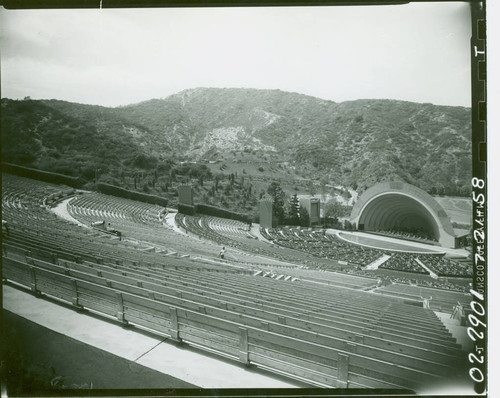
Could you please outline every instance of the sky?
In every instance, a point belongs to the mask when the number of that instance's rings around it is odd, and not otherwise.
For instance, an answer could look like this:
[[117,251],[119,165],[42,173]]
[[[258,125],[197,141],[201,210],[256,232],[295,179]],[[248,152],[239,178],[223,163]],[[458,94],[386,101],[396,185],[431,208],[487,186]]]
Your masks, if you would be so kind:
[[364,98],[386,98],[443,105],[470,106],[470,63],[469,42],[471,33],[469,5],[465,2],[415,3],[397,6],[333,7],[178,8],[150,9],[40,10],[0,10],[1,96],[18,100],[30,95],[32,99],[60,99],[75,102],[108,106],[120,106],[155,98],[163,98],[189,88],[204,87],[238,87],[282,90],[301,93],[339,102]]

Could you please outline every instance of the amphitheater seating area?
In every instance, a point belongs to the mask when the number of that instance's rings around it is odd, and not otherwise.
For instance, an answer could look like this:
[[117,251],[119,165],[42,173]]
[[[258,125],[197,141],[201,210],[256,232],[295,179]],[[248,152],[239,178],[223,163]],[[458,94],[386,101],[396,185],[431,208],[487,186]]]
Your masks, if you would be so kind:
[[[469,259],[457,260],[449,259],[442,254],[406,253],[392,252],[356,245],[331,234],[325,234],[321,232],[296,228],[279,228],[271,229],[261,228],[261,234],[267,239],[279,245],[308,253],[317,257],[333,259],[346,262],[352,265],[366,266],[375,261],[384,254],[391,255],[390,259],[383,263],[380,268],[422,274],[430,273],[418,263],[417,258],[425,264],[430,270],[443,277],[472,277],[472,263]],[[328,265],[321,265],[318,269],[329,269]]]
[[[58,218],[42,205],[47,196],[66,188],[6,175],[2,185],[3,219],[9,223],[9,233],[4,233],[2,242],[3,278],[31,290],[34,294],[51,296],[80,308],[90,309],[124,323],[146,328],[170,339],[192,344],[245,364],[251,364],[319,386],[330,387],[421,388],[460,378],[467,364],[460,346],[432,311],[404,303],[404,299],[328,284],[307,283],[300,280],[292,282],[255,276],[253,270],[227,264],[196,261],[179,253],[161,249],[160,244],[181,246],[189,247],[197,242],[178,233],[175,242],[171,242],[175,234],[160,222],[161,207],[129,201],[115,199],[96,194],[85,194],[72,201],[68,210],[78,219],[87,223],[102,219],[123,230],[130,239],[121,241],[98,230],[77,225]],[[240,230],[239,239],[229,237],[238,224],[220,225],[217,220],[178,216],[180,222],[189,230],[197,230],[200,234],[215,233],[253,250],[266,243],[247,238]],[[197,243],[198,250],[210,251],[212,246]],[[313,271],[303,269],[304,275]],[[368,285],[371,281],[361,278]]]

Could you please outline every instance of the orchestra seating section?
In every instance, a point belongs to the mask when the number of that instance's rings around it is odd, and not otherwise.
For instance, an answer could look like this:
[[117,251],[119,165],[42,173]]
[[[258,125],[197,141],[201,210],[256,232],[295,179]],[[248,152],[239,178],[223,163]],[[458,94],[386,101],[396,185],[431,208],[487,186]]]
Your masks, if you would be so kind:
[[419,242],[422,242],[430,244],[434,244],[438,241],[436,239],[429,236],[423,231],[419,231],[415,230],[411,231],[391,230],[379,230],[375,231],[370,231],[373,233],[401,239]]
[[[4,174],[2,190],[3,219],[8,223],[8,232],[2,228],[3,279],[32,290],[33,294],[49,296],[70,304],[76,309],[89,309],[128,325],[144,328],[175,341],[191,344],[247,365],[254,365],[307,383],[313,386],[343,388],[401,388],[419,390],[459,380],[466,371],[466,355],[433,311],[407,302],[418,300],[408,285],[393,284],[383,287],[384,295],[364,290],[374,286],[373,278],[332,273],[297,267],[284,268],[282,273],[293,272],[294,278],[267,278],[259,271],[220,261],[200,261],[182,254],[195,251],[216,257],[215,249],[227,242],[237,249],[263,254],[279,250],[285,258],[298,251],[276,247],[247,234],[249,225],[231,221],[225,222],[213,217],[176,216],[179,227],[214,239],[212,245],[177,232],[163,224],[164,208],[94,193],[69,192],[68,188]],[[305,239],[320,252],[319,244],[339,249],[342,256],[354,255],[361,265],[372,261],[373,255],[339,243],[336,237],[302,232],[296,234],[296,245]],[[86,227],[56,217],[44,204],[49,196],[55,194],[62,198],[69,194],[76,195],[68,204],[68,211]],[[123,232],[124,240],[87,226],[100,219]],[[428,289],[434,300],[453,302],[445,291],[439,294],[437,289]],[[272,237],[288,243],[285,232],[265,231]],[[465,295],[457,294],[453,299],[466,301]],[[313,283],[317,278],[324,283]]]
[[319,257],[327,258],[331,258],[364,266],[369,264],[381,256],[381,253],[375,249],[366,248],[362,246],[352,244],[337,237],[337,236],[320,232],[306,231],[302,231],[299,229],[281,228],[283,229],[273,229],[266,231],[271,240],[279,245],[307,252]]
[[390,255],[389,259],[382,264],[380,268],[425,274],[430,273],[418,263],[417,259],[424,263],[428,268],[439,276],[452,277],[472,277],[472,262],[468,259],[460,261],[447,258],[441,253],[434,254],[394,252],[362,246],[349,242],[334,235],[316,231],[306,231],[295,228],[279,228],[271,229],[261,228],[261,234],[267,239],[280,245],[309,253],[319,257],[325,257],[342,261],[361,266],[367,266],[384,255]]
[[381,263],[380,268],[387,269],[398,270],[408,272],[423,274],[429,274],[429,272],[418,263],[414,255],[409,253],[395,253],[397,254],[392,254],[390,258],[382,264]]
[[472,277],[473,273],[472,262],[470,259],[453,259],[444,257],[444,255],[420,254],[418,259],[423,262],[427,267],[440,276],[455,277]]

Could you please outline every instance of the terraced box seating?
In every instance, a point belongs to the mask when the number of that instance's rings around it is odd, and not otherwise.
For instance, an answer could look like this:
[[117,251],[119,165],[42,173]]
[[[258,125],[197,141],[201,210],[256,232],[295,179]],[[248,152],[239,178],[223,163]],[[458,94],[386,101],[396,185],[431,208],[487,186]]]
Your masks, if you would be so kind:
[[438,275],[440,276],[457,277],[472,277],[473,274],[472,261],[471,259],[465,259],[455,260],[447,258],[443,255],[420,255],[419,258],[424,264]]
[[380,250],[368,248],[350,243],[341,239],[334,235],[313,231],[306,232],[297,229],[283,228],[278,229],[269,229],[267,233],[274,242],[280,245],[302,251],[318,257],[333,259],[363,266],[370,264],[383,254]]
[[2,242],[3,277],[31,289],[36,294],[46,294],[70,303],[77,308],[87,308],[126,323],[146,328],[174,340],[190,343],[244,363],[263,367],[318,386],[394,388],[427,388],[435,383],[452,382],[466,373],[464,355],[459,346],[432,311],[404,304],[402,300],[338,286],[284,281],[253,276],[253,271],[228,266],[207,264],[154,251],[144,251],[140,243],[120,242],[91,229],[57,219],[40,204],[49,187],[38,188],[27,180],[12,180],[2,189],[10,192],[25,188],[25,196],[14,195],[16,204],[3,214],[11,227],[9,233]]
[[379,268],[398,270],[408,272],[423,274],[429,274],[429,272],[419,264],[416,260],[415,255],[407,253],[390,253],[391,257],[385,262]]
[[[459,261],[447,258],[442,254],[417,254],[393,252],[365,247],[348,242],[333,235],[315,231],[307,231],[296,228],[283,228],[267,229],[261,228],[261,233],[265,238],[283,246],[303,251],[318,257],[324,257],[362,266],[372,263],[384,254],[392,257],[382,264],[379,268],[422,274],[430,273],[418,263],[417,258],[439,276],[472,277],[472,262],[466,259]],[[318,269],[328,269],[328,266],[323,266]]]
[[437,240],[431,237],[423,231],[419,231],[415,230],[411,231],[387,230],[379,230],[375,231],[370,231],[377,234],[394,237],[407,240],[432,244],[437,242]]

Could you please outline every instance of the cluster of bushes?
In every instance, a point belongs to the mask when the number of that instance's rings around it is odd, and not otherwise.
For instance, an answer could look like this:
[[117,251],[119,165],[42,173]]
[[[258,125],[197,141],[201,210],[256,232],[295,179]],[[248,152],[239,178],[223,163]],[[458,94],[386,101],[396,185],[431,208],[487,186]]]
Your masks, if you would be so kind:
[[191,215],[200,214],[217,217],[235,220],[247,223],[251,222],[250,216],[245,214],[235,212],[223,209],[213,206],[202,204],[192,205],[178,204],[178,212],[187,215]]
[[110,184],[98,183],[96,187],[98,191],[104,194],[120,197],[143,202],[159,205],[164,207],[168,206],[168,200],[165,198],[153,195],[132,191],[115,186]]
[[348,220],[347,219],[343,220],[335,219],[322,219],[322,225],[327,228],[341,229],[346,230],[356,230],[356,225]]
[[7,163],[2,163],[2,171],[12,174],[24,177],[43,181],[55,184],[62,184],[67,185],[74,188],[81,188],[87,181],[81,178],[77,177],[71,177],[66,175],[24,167],[13,164]]
[[196,212],[200,214],[208,215],[217,217],[230,219],[244,222],[248,224],[251,220],[249,215],[235,212],[223,209],[213,206],[201,204],[197,204],[196,207]]
[[191,216],[196,214],[196,206],[190,205],[178,204],[178,212],[187,215],[191,215]]

